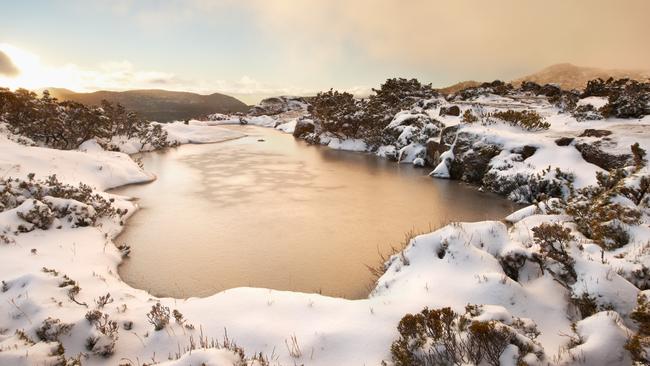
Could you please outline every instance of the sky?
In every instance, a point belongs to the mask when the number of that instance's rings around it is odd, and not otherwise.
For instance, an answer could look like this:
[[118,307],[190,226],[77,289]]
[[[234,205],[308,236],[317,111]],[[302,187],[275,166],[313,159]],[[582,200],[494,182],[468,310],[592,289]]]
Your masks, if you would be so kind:
[[151,88],[192,91],[202,93],[222,92],[252,103],[265,96],[284,94],[305,95],[332,88],[361,95],[391,77],[413,77],[439,88],[464,80],[511,80],[553,64],[567,62],[583,66],[625,69],[650,69],[650,1],[642,0],[311,0],[0,0],[0,86],[15,88],[65,87],[76,91],[117,90]]

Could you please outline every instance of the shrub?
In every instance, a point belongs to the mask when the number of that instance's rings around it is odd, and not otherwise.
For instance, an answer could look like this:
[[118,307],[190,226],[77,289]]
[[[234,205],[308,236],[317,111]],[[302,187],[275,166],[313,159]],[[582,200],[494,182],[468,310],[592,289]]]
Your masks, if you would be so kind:
[[311,101],[309,110],[313,116],[321,122],[321,126],[324,131],[343,134],[347,136],[353,136],[356,134],[361,122],[357,117],[358,106],[352,94],[345,92],[331,91],[318,93]]
[[474,123],[478,121],[479,119],[470,111],[472,110],[466,109],[461,118],[461,121],[464,123]]
[[628,173],[623,168],[604,173],[597,173],[598,185],[579,190],[575,196],[570,198],[566,205],[566,212],[573,217],[579,231],[605,249],[610,250],[625,246],[629,241],[627,226],[640,224],[641,213],[637,207],[614,202],[614,198],[618,195],[623,195],[633,201],[640,203],[646,195],[650,181],[645,177],[639,177],[639,184],[638,188],[627,186],[625,183],[626,179],[631,179],[635,176],[628,177]]
[[646,162],[645,163],[645,158],[647,154],[645,150],[641,148],[638,142],[634,143],[636,144],[631,145],[631,151],[633,155],[633,159],[637,170],[640,169],[645,166]]
[[630,318],[636,322],[638,326],[638,330],[628,341],[625,345],[625,349],[630,352],[633,360],[642,364],[646,364],[650,362],[650,356],[647,351],[650,347],[650,306],[646,294],[640,294],[637,299],[637,306],[630,315]]
[[32,204],[30,209],[26,211],[22,211],[17,212],[17,216],[21,219],[33,225],[33,227],[44,230],[48,229],[52,224],[55,218],[50,208],[45,204],[37,200],[32,200]]
[[147,315],[148,321],[153,325],[155,330],[159,331],[165,328],[169,324],[170,318],[170,311],[168,307],[162,306],[160,302],[159,302],[152,306],[151,311]]
[[507,110],[505,111],[498,111],[491,114],[491,116],[505,121],[514,126],[521,127],[528,131],[546,130],[546,129],[550,128],[550,124],[544,121],[544,118],[540,114],[535,111],[524,110],[522,111]]
[[540,246],[539,256],[534,259],[539,262],[541,270],[547,269],[555,279],[568,289],[577,279],[577,275],[574,268],[575,261],[571,256],[567,250],[569,243],[575,239],[571,234],[570,229],[566,228],[559,224],[555,223],[551,224],[547,223],[544,223],[532,229],[535,243]]
[[519,352],[518,357],[520,363],[526,355],[533,353],[539,358],[544,358],[540,348],[533,339],[540,333],[526,326],[521,319],[515,318],[511,326],[495,321],[480,321],[471,319],[479,316],[482,310],[480,306],[468,305],[462,315],[455,312],[449,308],[433,309],[426,308],[417,314],[407,314],[399,321],[398,330],[400,336],[391,346],[392,360],[396,366],[427,365],[448,365],[481,364],[500,365],[499,359],[507,347],[511,344],[517,345]]
[[60,319],[56,319],[49,317],[43,321],[41,326],[35,331],[40,340],[48,342],[57,342],[60,336],[68,334],[72,330],[73,324],[62,323]]
[[118,333],[119,327],[117,322],[109,319],[109,314],[104,314],[93,320],[93,323],[98,334],[89,336],[86,340],[86,349],[101,357],[109,357],[114,353],[116,344],[119,337]]

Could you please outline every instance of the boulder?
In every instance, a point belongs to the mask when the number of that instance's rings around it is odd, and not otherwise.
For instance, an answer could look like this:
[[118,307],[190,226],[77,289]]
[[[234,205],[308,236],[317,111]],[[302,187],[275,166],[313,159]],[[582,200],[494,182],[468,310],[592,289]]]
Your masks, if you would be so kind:
[[314,132],[315,126],[313,121],[309,119],[299,119],[296,123],[295,130],[294,128],[293,136],[299,138],[307,134]]
[[612,134],[612,132],[608,130],[592,129],[587,129],[578,137],[599,137],[597,138],[608,136]]
[[440,134],[440,143],[444,145],[452,145],[456,139],[456,135],[460,127],[459,125],[456,125],[452,126],[448,126],[442,129],[441,133]]
[[433,139],[429,139],[426,143],[426,155],[425,159],[428,164],[432,166],[436,166],[440,161],[440,155],[448,149],[446,145],[436,141]]
[[459,116],[460,114],[460,108],[455,105],[451,105],[453,106],[445,107],[441,107],[440,110],[439,115],[442,116],[448,115],[453,116]]
[[567,146],[571,144],[574,140],[574,138],[570,137],[562,137],[557,139],[556,138],[555,142],[557,146]]
[[601,168],[607,170],[622,168],[632,164],[632,158],[630,154],[615,155],[606,152],[601,149],[598,142],[594,143],[579,143],[575,144],[575,148],[580,152],[584,160]]
[[522,159],[525,160],[532,156],[536,151],[537,149],[538,148],[530,145],[525,145],[525,146],[513,149],[512,153],[513,152],[521,155]]

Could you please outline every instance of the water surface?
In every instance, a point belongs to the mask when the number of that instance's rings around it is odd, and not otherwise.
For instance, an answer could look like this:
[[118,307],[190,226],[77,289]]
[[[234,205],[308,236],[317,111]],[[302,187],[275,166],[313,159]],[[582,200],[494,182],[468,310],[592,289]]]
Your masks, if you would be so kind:
[[516,208],[511,202],[492,194],[484,193],[456,181],[434,180],[427,176],[428,170],[391,162],[367,154],[337,151],[323,147],[311,146],[288,135],[271,129],[233,126],[248,137],[216,144],[182,146],[168,151],[142,154],[145,169],[156,174],[159,178],[152,183],[122,187],[116,193],[137,197],[140,209],[130,220],[116,242],[129,244],[132,248],[131,256],[120,268],[121,277],[132,286],[147,290],[155,295],[176,297],[207,296],[229,288],[247,286],[320,293],[354,299],[367,296],[373,279],[365,264],[378,264],[379,252],[388,253],[391,246],[398,246],[408,230],[427,231],[449,221],[472,221],[502,218]]

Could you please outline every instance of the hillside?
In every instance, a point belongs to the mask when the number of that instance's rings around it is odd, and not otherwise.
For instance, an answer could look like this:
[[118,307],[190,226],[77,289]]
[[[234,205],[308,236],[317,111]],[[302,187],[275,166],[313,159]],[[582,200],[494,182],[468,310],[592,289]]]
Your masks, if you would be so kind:
[[482,84],[482,82],[474,81],[475,80],[471,80],[467,81],[462,81],[446,87],[437,89],[437,91],[443,94],[448,94],[455,93],[464,89],[476,87]]
[[532,74],[513,80],[511,83],[516,86],[520,85],[524,81],[532,81],[542,85],[547,84],[557,84],[563,89],[567,90],[576,89],[583,89],[589,80],[600,78],[605,80],[611,77],[617,79],[624,78],[628,78],[641,81],[645,81],[650,78],[650,70],[628,70],[606,69],[578,66],[567,63],[563,63],[550,66]]
[[202,95],[194,93],[152,89],[148,90],[133,90],[120,92],[110,91],[100,91],[89,93],[77,93],[63,88],[47,88],[52,95],[61,100],[70,100],[89,105],[98,105],[104,99],[114,103],[120,103],[128,109],[136,112],[144,118],[161,122],[166,122],[191,118],[195,118],[214,113],[225,113],[244,112],[248,110],[248,105],[235,98],[227,95],[216,93],[208,95]]

